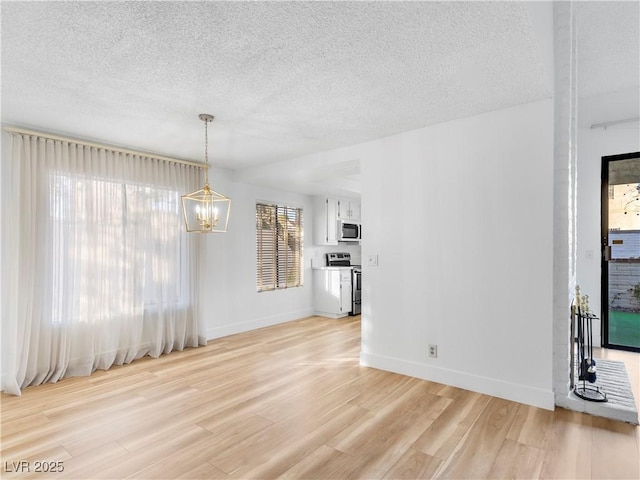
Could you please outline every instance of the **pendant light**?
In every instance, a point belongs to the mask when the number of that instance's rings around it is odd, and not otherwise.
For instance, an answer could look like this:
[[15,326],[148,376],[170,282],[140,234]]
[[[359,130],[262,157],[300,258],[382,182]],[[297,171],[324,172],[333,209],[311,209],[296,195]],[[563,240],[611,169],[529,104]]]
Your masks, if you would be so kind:
[[199,117],[205,124],[205,184],[203,188],[194,192],[181,196],[186,229],[187,232],[202,233],[223,233],[227,231],[231,200],[226,196],[211,189],[209,185],[208,170],[209,172],[208,155],[208,124],[213,121],[214,117],[208,114],[200,114]]

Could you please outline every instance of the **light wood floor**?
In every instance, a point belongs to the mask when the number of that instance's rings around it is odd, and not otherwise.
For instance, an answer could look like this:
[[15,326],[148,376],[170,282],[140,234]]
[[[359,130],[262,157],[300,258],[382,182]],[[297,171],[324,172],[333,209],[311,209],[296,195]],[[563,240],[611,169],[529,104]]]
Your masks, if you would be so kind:
[[[337,320],[315,317],[213,341],[206,347],[174,353],[158,359],[145,359],[95,375],[25,389],[22,397],[2,396],[2,477],[121,479],[202,478],[409,478],[619,478],[636,479],[640,477],[639,428],[561,409],[551,412],[447,386],[359,366],[360,317]],[[63,473],[35,474],[36,461],[61,462]],[[31,472],[14,472],[19,461],[25,461]]]

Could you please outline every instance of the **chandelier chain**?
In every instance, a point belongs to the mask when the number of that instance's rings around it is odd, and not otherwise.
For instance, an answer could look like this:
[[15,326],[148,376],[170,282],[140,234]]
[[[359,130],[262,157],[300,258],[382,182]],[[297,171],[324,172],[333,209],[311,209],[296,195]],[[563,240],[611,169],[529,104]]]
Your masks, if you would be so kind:
[[207,165],[208,167],[208,122],[206,121],[204,121],[205,133],[205,162]]
[[208,124],[211,120],[209,118],[201,116],[201,118],[204,122],[205,134],[205,162],[206,166],[205,171],[205,184],[208,188],[209,182],[209,178],[208,174],[209,172],[208,151]]

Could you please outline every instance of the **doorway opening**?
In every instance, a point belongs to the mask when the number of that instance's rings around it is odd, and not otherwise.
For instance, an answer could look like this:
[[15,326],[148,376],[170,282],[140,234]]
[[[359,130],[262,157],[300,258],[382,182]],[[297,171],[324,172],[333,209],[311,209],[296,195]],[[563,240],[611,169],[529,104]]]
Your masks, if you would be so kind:
[[603,347],[640,352],[640,152],[602,157],[602,193],[601,208],[602,228],[601,233],[602,257],[602,304],[602,333]]

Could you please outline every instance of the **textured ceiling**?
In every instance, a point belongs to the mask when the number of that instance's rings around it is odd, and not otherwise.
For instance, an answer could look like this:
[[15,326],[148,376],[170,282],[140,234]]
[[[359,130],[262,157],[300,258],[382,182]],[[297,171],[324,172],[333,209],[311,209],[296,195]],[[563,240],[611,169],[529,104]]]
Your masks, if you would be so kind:
[[613,2],[577,2],[576,7],[577,39],[578,51],[578,93],[582,98],[612,92],[617,92],[633,88],[637,90],[640,84],[640,1]]
[[[49,2],[3,2],[2,7],[2,123],[40,129],[187,159],[201,160],[203,147],[202,124],[196,116],[204,112],[217,116],[210,131],[210,158],[214,165],[241,170],[365,141],[449,120],[547,98],[551,93],[527,4],[518,2]],[[628,10],[621,6],[615,20],[629,26]],[[316,166],[306,173],[307,178],[327,176]],[[598,92],[598,80],[584,85],[587,91]],[[345,174],[351,181],[358,166],[349,165]],[[600,54],[608,47],[597,42],[590,48]],[[616,79],[631,84],[617,69]]]

